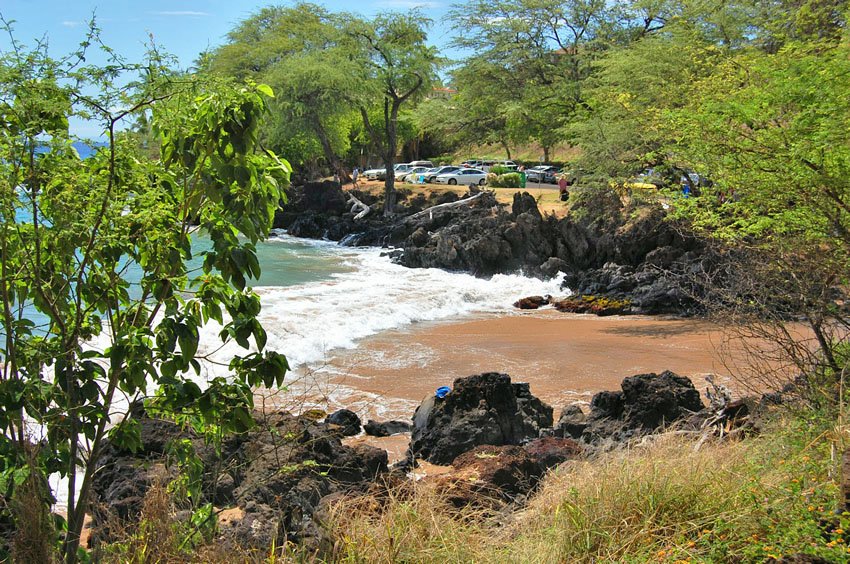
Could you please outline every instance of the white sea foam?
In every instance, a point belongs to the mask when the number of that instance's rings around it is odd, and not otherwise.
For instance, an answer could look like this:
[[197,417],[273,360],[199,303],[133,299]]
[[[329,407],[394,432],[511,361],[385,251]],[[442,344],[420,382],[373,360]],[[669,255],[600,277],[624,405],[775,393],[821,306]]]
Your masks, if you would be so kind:
[[[326,247],[323,252],[335,252],[349,269],[331,275],[330,279],[287,287],[268,286],[256,288],[261,297],[262,311],[259,317],[268,334],[267,347],[285,354],[293,368],[299,365],[320,362],[333,350],[354,348],[361,339],[383,331],[402,328],[418,322],[454,319],[476,313],[510,311],[515,300],[530,295],[558,294],[562,292],[557,279],[544,281],[519,275],[497,275],[487,279],[435,269],[409,269],[393,263],[377,249],[356,249],[337,247],[332,251]],[[207,326],[203,339],[210,346],[217,346],[219,326]],[[214,354],[223,361],[239,351],[238,347],[230,345]]]

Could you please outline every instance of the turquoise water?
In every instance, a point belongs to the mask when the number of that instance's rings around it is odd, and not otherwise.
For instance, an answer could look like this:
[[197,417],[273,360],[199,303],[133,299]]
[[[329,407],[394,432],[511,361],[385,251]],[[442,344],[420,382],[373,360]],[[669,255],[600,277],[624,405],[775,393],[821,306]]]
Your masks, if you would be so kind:
[[354,267],[348,262],[341,260],[340,247],[334,243],[317,241],[306,241],[288,237],[274,237],[256,247],[261,270],[260,279],[251,285],[285,287],[323,281],[331,279],[334,275],[352,271]]
[[[338,246],[330,242],[301,240],[285,236],[276,235],[265,241],[257,244],[256,250],[261,268],[260,280],[249,280],[249,286],[276,286],[283,287],[327,280],[335,274],[349,271],[351,267],[346,265],[340,260]],[[197,269],[201,266],[203,258],[201,253],[211,248],[210,240],[201,233],[197,233],[192,236],[193,259],[189,262],[189,268]],[[139,266],[131,265],[127,271],[126,278],[132,282],[138,281],[141,277]],[[31,221],[32,215],[29,210],[19,209],[16,218],[16,222],[25,223]]]

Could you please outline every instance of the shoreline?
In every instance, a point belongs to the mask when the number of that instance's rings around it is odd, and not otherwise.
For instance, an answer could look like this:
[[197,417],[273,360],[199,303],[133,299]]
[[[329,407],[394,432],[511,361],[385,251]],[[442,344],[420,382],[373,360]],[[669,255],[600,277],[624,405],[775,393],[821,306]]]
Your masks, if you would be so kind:
[[459,319],[416,323],[405,328],[387,331],[362,339],[354,349],[331,351],[324,363],[298,369],[296,379],[283,394],[263,391],[258,404],[299,411],[318,407],[329,412],[343,407],[356,412],[363,419],[410,419],[416,406],[439,386],[451,386],[456,378],[484,372],[501,372],[510,375],[514,382],[529,382],[533,394],[554,407],[556,419],[562,408],[572,403],[587,403],[598,391],[619,389],[623,378],[637,374],[669,370],[690,378],[701,392],[705,389],[705,376],[709,374],[738,393],[744,392],[731,376],[735,360],[721,329],[701,319],[651,316],[598,316],[560,313],[552,309],[477,314]]

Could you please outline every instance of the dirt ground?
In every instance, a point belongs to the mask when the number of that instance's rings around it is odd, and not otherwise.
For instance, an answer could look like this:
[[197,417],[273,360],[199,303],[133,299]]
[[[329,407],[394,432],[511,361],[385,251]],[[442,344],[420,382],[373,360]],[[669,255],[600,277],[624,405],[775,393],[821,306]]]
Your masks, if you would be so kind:
[[[495,193],[498,202],[511,205],[515,193],[527,192],[537,200],[538,206],[542,214],[553,214],[557,217],[563,217],[568,209],[567,204],[559,200],[559,194],[557,185],[544,183],[538,184],[530,182],[525,189],[499,188],[492,189]],[[413,184],[401,182],[396,182],[396,190],[411,190],[414,195],[421,192],[425,194],[434,193],[454,192],[461,195],[467,192],[467,186],[449,186],[437,184]],[[377,194],[381,193],[385,187],[383,181],[369,181],[359,180],[360,189]],[[342,187],[347,190],[353,187],[350,183]]]

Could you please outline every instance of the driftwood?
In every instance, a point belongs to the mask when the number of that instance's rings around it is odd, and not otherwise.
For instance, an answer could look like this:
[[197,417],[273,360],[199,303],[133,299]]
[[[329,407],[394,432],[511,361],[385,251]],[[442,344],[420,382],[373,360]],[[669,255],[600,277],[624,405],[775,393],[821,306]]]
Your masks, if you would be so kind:
[[479,192],[473,196],[453,202],[445,203],[436,205],[411,215],[404,219],[407,221],[415,220],[426,215],[429,215],[429,219],[433,219],[433,212],[437,210],[464,206],[468,205],[481,198],[486,192]]
[[364,218],[371,212],[371,208],[358,199],[353,194],[349,194],[349,198],[347,203],[352,204],[351,209],[351,213],[357,212],[353,219],[354,221],[358,221]]

